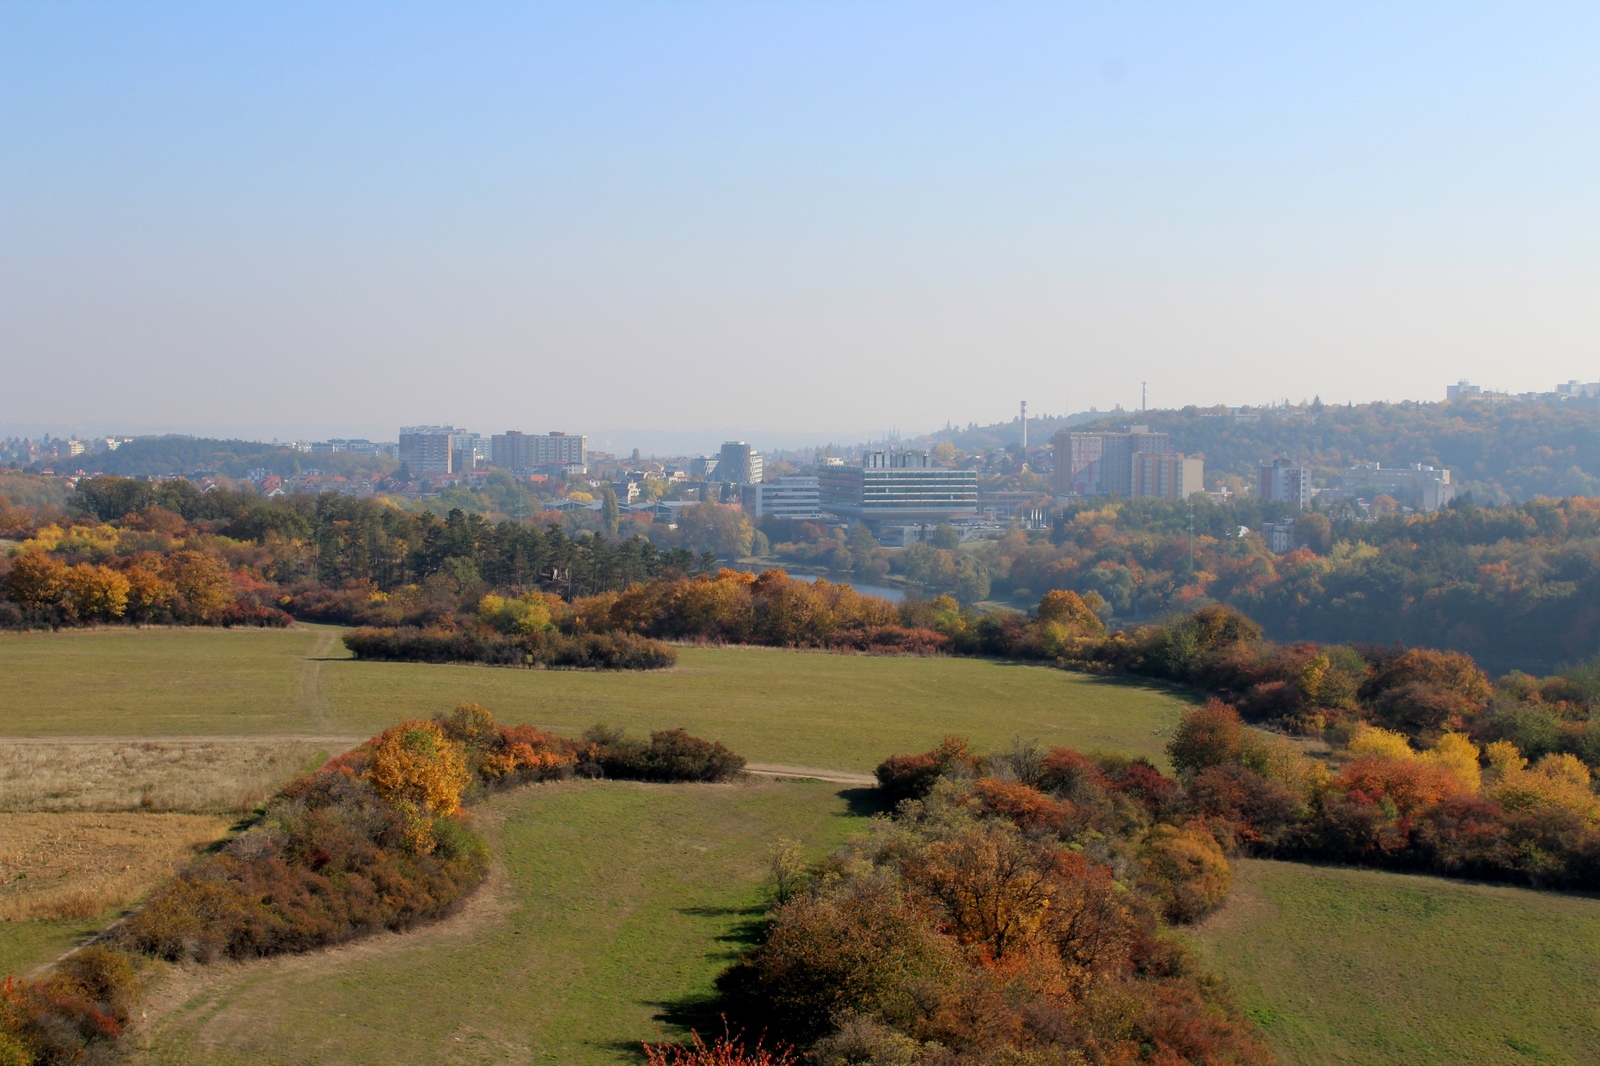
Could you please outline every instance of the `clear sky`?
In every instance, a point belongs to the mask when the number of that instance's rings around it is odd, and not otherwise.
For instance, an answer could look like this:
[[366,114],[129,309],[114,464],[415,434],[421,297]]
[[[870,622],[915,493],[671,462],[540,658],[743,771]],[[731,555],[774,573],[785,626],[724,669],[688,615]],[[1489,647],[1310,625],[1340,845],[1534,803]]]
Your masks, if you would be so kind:
[[402,422],[586,432],[614,443],[737,430],[759,445],[1008,418],[1024,397],[1036,413],[1136,405],[1146,379],[1151,405],[1435,398],[1457,377],[1520,391],[1600,374],[1600,5],[1425,3],[1114,4],[278,3],[13,3],[0,4],[0,426],[386,437]]

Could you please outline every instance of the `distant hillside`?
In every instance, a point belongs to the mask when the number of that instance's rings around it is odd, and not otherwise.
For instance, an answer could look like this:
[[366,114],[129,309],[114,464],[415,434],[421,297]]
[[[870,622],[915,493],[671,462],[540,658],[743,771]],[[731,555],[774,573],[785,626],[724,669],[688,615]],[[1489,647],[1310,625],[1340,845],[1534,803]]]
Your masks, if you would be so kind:
[[[1252,483],[1258,463],[1283,455],[1313,466],[1318,485],[1337,484],[1341,468],[1356,462],[1377,461],[1386,465],[1427,464],[1451,468],[1454,480],[1481,503],[1521,502],[1536,496],[1600,496],[1600,404],[1588,400],[1560,403],[1457,404],[1375,403],[1346,407],[1314,405],[1268,410],[1238,418],[1219,408],[1079,415],[1030,425],[1030,442],[1044,444],[1064,424],[1076,429],[1140,422],[1169,433],[1175,450],[1205,457],[1207,483],[1213,485],[1230,474]],[[1015,443],[1020,426],[1014,421],[934,435],[969,450]]]
[[[1020,443],[1021,431],[1020,419],[1015,418],[1010,421],[983,426],[954,427],[921,436],[907,443],[922,446],[930,446],[948,441],[957,448],[970,453],[980,453],[991,449],[1008,447]],[[1063,416],[1029,416],[1029,446],[1048,444],[1054,433],[1067,428],[1076,429],[1109,417],[1128,422],[1133,417],[1131,413],[1119,409],[1112,412],[1084,412]]]
[[50,460],[38,465],[131,477],[138,477],[209,472],[236,479],[257,468],[285,477],[313,467],[331,473],[349,474],[390,469],[396,464],[391,461],[342,453],[317,455],[259,442],[178,436],[140,437],[110,452],[80,455],[69,460]]

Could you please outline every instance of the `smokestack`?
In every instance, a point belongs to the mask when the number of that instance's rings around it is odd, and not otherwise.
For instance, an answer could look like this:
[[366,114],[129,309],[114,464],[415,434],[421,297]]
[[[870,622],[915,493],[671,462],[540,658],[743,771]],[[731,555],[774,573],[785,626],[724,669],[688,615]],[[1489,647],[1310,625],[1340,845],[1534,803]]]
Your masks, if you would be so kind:
[[1028,428],[1027,405],[1025,400],[1021,402],[1021,443],[1025,455],[1028,445]]

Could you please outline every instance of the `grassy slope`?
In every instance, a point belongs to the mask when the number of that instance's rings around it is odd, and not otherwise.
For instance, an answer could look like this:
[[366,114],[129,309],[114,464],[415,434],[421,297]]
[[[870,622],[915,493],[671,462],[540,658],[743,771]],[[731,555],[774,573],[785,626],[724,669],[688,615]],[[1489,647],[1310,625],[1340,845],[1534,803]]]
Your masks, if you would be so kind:
[[25,976],[35,967],[55,960],[106,926],[113,916],[108,915],[85,920],[63,921],[32,921],[0,923],[0,982],[8,975]]
[[1166,736],[1183,702],[1162,689],[1032,667],[963,659],[904,659],[789,652],[754,648],[682,649],[680,666],[667,672],[606,673],[357,662],[348,658],[329,627],[276,632],[108,630],[0,636],[0,669],[11,689],[0,707],[0,735],[369,735],[405,716],[425,716],[466,699],[483,703],[507,721],[528,721],[573,733],[602,720],[640,731],[678,726],[723,740],[751,760],[866,770],[890,753],[930,748],[945,733],[961,733],[985,748],[1004,744],[1018,731],[1051,744],[1142,753],[1161,762]]
[[1327,1064],[1593,1063],[1600,1062],[1600,900],[1374,871],[1246,860],[1238,863],[1235,888],[1227,906],[1198,930],[1197,939],[1213,965],[1226,976],[1287,1065],[1312,1066]]
[[712,979],[740,945],[740,929],[762,907],[763,849],[779,835],[800,839],[812,855],[821,855],[862,823],[836,787],[812,783],[768,783],[734,786],[677,786],[574,782],[527,789],[491,800],[485,810],[492,847],[507,869],[487,900],[450,924],[347,952],[221,969],[158,1028],[147,1061],[154,1063],[231,1061],[437,1063],[499,1062],[636,1063],[639,1040],[657,1035],[666,1006],[709,993]]

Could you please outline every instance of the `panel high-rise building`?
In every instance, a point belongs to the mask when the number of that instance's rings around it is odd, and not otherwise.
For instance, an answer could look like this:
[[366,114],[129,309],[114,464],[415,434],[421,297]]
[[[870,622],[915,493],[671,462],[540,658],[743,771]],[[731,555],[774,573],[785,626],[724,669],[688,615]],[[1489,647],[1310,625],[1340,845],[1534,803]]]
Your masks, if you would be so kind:
[[492,436],[490,444],[490,465],[521,473],[549,467],[574,466],[581,468],[587,465],[587,439],[585,435],[571,435],[561,432],[542,434],[529,434],[516,430]]
[[763,457],[742,440],[723,443],[715,470],[715,480],[737,484],[760,484],[763,479]]
[[1303,465],[1287,458],[1280,458],[1267,465],[1258,466],[1258,497],[1265,501],[1293,503],[1298,509],[1304,509],[1310,505],[1312,492],[1310,470]]
[[[1104,496],[1167,495],[1169,485],[1182,481],[1188,494],[1199,490],[1199,467],[1189,465],[1180,476],[1169,466],[1140,464],[1145,455],[1173,456],[1167,433],[1150,430],[1148,426],[1132,425],[1123,430],[1091,432],[1061,431],[1054,438],[1052,486],[1058,496]],[[1187,463],[1199,464],[1202,460],[1180,457]]]
[[1181,500],[1203,491],[1203,460],[1174,453],[1136,452],[1131,457],[1131,489],[1129,495],[1137,497],[1154,497],[1170,500]]
[[463,446],[470,448],[467,432],[451,426],[419,426],[401,426],[399,433],[398,457],[412,474],[449,474],[457,472],[458,453]]

